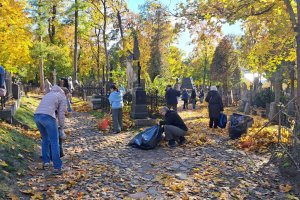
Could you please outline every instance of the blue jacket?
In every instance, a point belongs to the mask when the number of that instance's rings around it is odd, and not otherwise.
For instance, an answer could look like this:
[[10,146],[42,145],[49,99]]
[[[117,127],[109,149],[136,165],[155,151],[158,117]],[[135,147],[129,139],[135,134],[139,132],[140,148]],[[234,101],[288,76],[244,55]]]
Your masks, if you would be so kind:
[[5,84],[6,86],[5,81],[5,71],[3,67],[1,65],[0,68],[0,88],[5,88]]
[[109,99],[109,101],[111,105],[112,109],[116,109],[123,108],[124,105],[123,101],[123,97],[125,93],[125,89],[122,87],[118,90],[120,91],[114,91],[110,94]]
[[182,94],[182,100],[188,100],[189,99],[189,95],[187,91],[183,91]]

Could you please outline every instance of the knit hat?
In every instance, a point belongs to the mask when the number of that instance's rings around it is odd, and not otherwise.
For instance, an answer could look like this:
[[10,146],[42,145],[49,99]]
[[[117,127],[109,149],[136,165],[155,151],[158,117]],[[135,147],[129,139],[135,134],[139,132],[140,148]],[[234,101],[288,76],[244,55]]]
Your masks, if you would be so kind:
[[212,91],[217,91],[217,87],[215,86],[211,86],[210,89]]

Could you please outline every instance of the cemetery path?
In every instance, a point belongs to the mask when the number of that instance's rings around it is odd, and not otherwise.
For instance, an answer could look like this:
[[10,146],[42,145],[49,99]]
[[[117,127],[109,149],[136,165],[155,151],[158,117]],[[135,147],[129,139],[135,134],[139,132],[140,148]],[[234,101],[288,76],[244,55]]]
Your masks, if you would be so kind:
[[[73,117],[67,119],[67,128],[71,133],[65,142],[64,147],[66,155],[63,159],[64,165],[64,175],[59,177],[52,177],[38,166],[32,166],[31,176],[26,180],[21,180],[19,184],[23,194],[23,199],[35,198],[40,199],[121,199],[241,199],[287,199],[289,194],[293,198],[288,184],[281,177],[275,166],[267,165],[262,169],[263,163],[268,162],[268,155],[260,156],[235,149],[219,131],[210,130],[207,134],[207,143],[200,145],[193,145],[187,144],[171,150],[164,141],[157,149],[147,151],[136,149],[127,146],[129,140],[133,137],[134,133],[130,131],[121,133],[117,135],[103,134],[95,129],[95,119],[87,113],[74,113]],[[193,116],[203,117],[200,111],[180,111],[181,115],[190,117],[184,119],[188,121]],[[204,123],[192,124],[206,130]]]

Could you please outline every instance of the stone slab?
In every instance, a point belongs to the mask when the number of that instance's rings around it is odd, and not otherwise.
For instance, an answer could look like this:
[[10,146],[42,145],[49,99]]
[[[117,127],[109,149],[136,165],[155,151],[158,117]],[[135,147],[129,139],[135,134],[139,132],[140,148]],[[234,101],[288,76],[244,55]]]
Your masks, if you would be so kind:
[[134,121],[135,127],[141,127],[152,126],[156,124],[156,120],[149,118],[145,119],[135,119]]

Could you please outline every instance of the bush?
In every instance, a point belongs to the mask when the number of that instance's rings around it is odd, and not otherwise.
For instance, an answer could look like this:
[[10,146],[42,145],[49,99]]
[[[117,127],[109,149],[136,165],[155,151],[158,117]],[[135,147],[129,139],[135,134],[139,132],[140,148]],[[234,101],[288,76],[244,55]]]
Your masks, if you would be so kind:
[[257,106],[257,107],[261,107],[266,108],[266,104],[269,103],[273,102],[275,98],[275,96],[274,92],[270,91],[272,90],[268,88],[269,89],[263,89],[261,92],[257,93],[254,97],[253,104]]
[[[257,105],[255,106],[260,107],[266,108],[266,104],[269,103],[274,102],[275,100],[275,93],[268,88],[267,89],[263,89],[262,91],[258,93],[254,96],[253,105]],[[288,101],[288,97],[286,96],[282,93],[280,97],[280,101],[281,103],[286,104]]]

